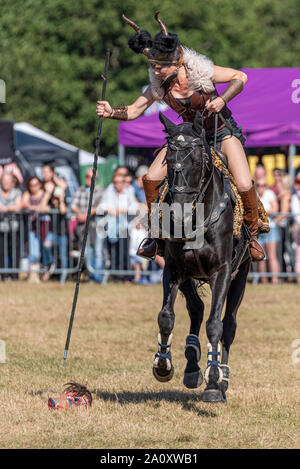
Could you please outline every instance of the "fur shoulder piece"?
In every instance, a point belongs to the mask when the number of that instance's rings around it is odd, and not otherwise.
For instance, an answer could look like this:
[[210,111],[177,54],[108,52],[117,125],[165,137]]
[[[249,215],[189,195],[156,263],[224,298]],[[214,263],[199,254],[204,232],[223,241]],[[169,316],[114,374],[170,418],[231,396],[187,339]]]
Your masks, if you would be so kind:
[[182,46],[183,52],[183,63],[185,66],[187,71],[189,82],[194,90],[201,89],[205,93],[210,93],[214,91],[214,85],[212,81],[213,71],[213,67],[214,65],[211,59],[202,54],[200,54],[193,50]]
[[164,95],[164,90],[161,86],[162,81],[156,77],[154,71],[150,66],[149,71],[150,85],[152,93],[153,96],[156,101],[160,101],[163,99]]
[[[186,68],[190,85],[195,90],[199,89],[206,93],[210,93],[214,91],[214,85],[212,81],[213,71],[213,63],[211,59],[202,54],[200,54],[193,50],[183,46],[181,46],[183,51],[183,63]],[[149,73],[151,89],[154,99],[160,101],[164,95],[164,90],[160,88],[161,82],[155,75],[153,69],[149,67]]]

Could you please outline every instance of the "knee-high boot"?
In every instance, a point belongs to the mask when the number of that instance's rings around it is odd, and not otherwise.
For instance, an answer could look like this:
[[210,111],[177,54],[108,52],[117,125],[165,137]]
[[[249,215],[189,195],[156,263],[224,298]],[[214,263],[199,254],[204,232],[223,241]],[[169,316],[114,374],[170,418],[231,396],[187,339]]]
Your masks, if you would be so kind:
[[254,184],[252,186],[249,190],[244,192],[240,192],[244,208],[244,220],[253,238],[249,241],[250,252],[253,261],[259,261],[264,260],[265,257],[264,252],[257,240],[258,228],[258,207],[257,196]]
[[[154,239],[149,237],[143,240],[140,245],[138,249],[136,254],[142,257],[153,260],[155,259],[156,254],[163,255],[163,241]],[[158,181],[148,180],[145,174],[142,179],[147,203],[148,211],[148,221],[150,227],[150,222],[151,204],[154,203],[159,192],[159,186],[162,181],[160,180]]]

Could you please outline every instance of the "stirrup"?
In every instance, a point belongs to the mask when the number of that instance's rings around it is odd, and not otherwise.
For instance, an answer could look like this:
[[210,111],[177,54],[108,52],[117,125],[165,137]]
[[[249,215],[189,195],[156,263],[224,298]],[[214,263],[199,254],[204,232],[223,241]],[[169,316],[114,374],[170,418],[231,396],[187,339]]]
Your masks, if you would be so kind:
[[258,219],[258,234],[265,234],[270,232],[270,228],[269,224],[265,223],[260,219]]
[[[256,237],[256,240],[252,235],[250,240],[248,241],[249,245],[249,249],[252,262],[258,262],[262,261],[266,259],[266,255],[264,250],[263,248],[258,241]],[[260,259],[255,258],[251,253],[251,248],[264,256]],[[251,243],[254,242],[260,247],[258,248]]]
[[[158,245],[156,241],[154,239],[150,238],[144,238],[141,242],[136,253],[136,255],[137,255],[144,258],[148,260],[154,261],[158,251]],[[144,248],[143,246],[146,241],[147,241],[150,240],[155,244],[155,250],[154,252],[150,250],[150,252],[147,251],[147,244]],[[148,248],[149,246],[152,243],[149,243]]]

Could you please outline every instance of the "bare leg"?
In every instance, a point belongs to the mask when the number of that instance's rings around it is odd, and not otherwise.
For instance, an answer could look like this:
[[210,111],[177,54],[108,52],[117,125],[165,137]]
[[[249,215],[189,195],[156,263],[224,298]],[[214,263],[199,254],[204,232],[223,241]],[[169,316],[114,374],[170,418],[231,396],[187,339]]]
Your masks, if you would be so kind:
[[[260,262],[259,261],[257,268],[259,273],[266,273],[267,271],[267,261],[265,260]],[[264,276],[262,276],[260,280],[262,281],[260,282],[265,284],[268,283],[268,278]]]
[[[242,144],[234,135],[233,137],[225,138],[222,142],[221,149],[227,156],[229,168],[236,182],[238,190],[242,192],[250,189],[252,185],[252,181],[248,163]],[[148,170],[147,177],[148,180],[161,180],[166,176],[167,170],[167,166],[163,162],[167,149],[165,146],[158,154]]]
[[248,163],[246,155],[242,145],[238,138],[234,136],[230,137],[226,137],[222,142],[221,149],[227,156],[229,169],[233,176],[235,180],[239,192],[244,192],[249,190],[252,185],[252,181]]
[[155,261],[158,266],[162,269],[163,269],[165,265],[165,261],[164,258],[158,255],[155,257]]
[[141,274],[142,268],[141,264],[136,263],[132,265],[134,272],[135,270],[134,281],[139,281],[141,278]]
[[152,163],[148,171],[147,175],[147,179],[150,180],[158,181],[164,179],[167,173],[167,165],[162,163],[164,159],[167,149],[165,146],[158,154],[155,159]]
[[[278,274],[280,270],[280,265],[277,256],[277,242],[271,242],[265,244],[266,251],[269,261],[270,271],[274,274]],[[274,284],[278,284],[278,277],[276,276],[272,276],[271,282]]]

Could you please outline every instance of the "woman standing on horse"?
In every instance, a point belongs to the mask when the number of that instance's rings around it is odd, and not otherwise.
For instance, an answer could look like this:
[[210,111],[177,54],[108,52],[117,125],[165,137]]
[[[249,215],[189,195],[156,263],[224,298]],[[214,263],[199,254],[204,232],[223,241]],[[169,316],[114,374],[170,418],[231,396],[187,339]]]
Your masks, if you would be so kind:
[[[232,116],[231,112],[227,106],[228,102],[241,92],[247,80],[246,74],[241,71],[214,65],[212,61],[205,56],[178,44],[178,38],[176,34],[169,32],[158,16],[156,11],[155,18],[161,26],[161,32],[155,35],[154,40],[147,31],[141,30],[138,26],[123,15],[123,20],[135,30],[136,34],[129,39],[128,44],[133,51],[147,56],[150,66],[149,72],[150,78],[150,84],[146,91],[132,104],[124,107],[113,107],[106,101],[97,101],[97,115],[106,118],[121,120],[133,120],[141,116],[148,107],[152,105],[155,100],[164,101],[182,117],[184,121],[193,122],[198,110],[203,114],[203,123],[208,144],[213,146],[214,136],[215,113],[222,113],[223,119],[218,118],[217,135],[217,148],[226,154],[228,162],[228,167],[234,178],[244,206],[244,219],[251,233],[252,238],[249,244],[252,260],[259,261],[265,259],[263,250],[257,241],[258,219],[257,196],[251,177],[247,160],[243,147],[245,139]],[[165,178],[167,169],[164,163],[164,158],[167,150],[165,145],[158,154],[143,179],[144,186],[148,207],[154,202],[157,196],[159,183]],[[150,238],[146,238],[136,253],[151,259],[157,251],[157,242]],[[230,83],[225,91],[218,97],[214,83]],[[228,124],[224,123],[224,118]]]

